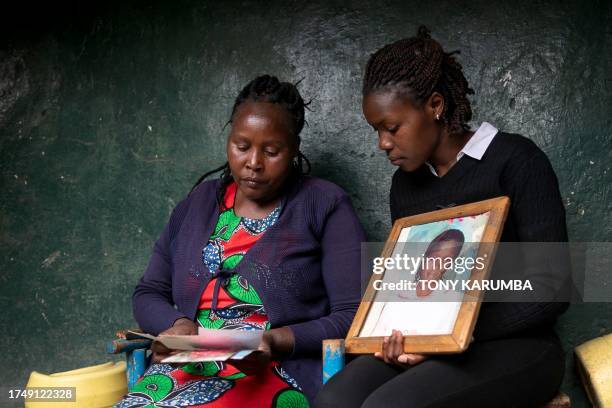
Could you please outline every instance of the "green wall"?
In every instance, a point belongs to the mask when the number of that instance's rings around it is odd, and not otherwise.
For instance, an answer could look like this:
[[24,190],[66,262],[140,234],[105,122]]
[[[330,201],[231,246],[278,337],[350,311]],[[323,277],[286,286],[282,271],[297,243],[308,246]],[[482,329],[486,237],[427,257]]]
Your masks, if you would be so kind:
[[[612,241],[611,186],[612,7],[609,2],[499,1],[321,1],[307,2],[289,1],[190,1],[174,2],[101,2],[97,7],[56,3],[41,9],[22,7],[14,13],[5,13],[0,46],[0,290],[3,362],[0,384],[22,386],[31,370],[58,371],[105,361],[104,345],[117,328],[132,326],[130,295],[146,264],[152,246],[171,210],[201,173],[224,162],[225,123],[237,91],[256,74],[273,73],[286,80],[299,81],[305,99],[312,99],[303,136],[303,150],[314,164],[314,173],[341,184],[350,194],[371,240],[384,240],[389,228],[388,189],[393,168],[376,148],[376,136],[361,117],[360,86],[363,68],[370,53],[392,40],[413,35],[418,25],[424,22],[448,50],[460,49],[465,72],[477,94],[472,98],[476,122],[487,120],[504,130],[526,134],[548,154],[557,172],[566,206],[571,239],[578,241]],[[592,303],[573,306],[558,324],[567,349],[611,329],[611,304]],[[579,407],[585,400],[568,353],[568,370],[564,386]]]

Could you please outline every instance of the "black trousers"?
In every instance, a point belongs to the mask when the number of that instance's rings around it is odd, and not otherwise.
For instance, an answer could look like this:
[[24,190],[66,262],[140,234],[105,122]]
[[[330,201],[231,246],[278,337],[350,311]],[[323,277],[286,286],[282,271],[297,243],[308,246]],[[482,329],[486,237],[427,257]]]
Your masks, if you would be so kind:
[[381,407],[385,408],[406,407],[412,408],[431,407],[540,407],[555,396],[563,378],[565,367],[564,353],[557,336],[551,329],[544,332],[525,333],[501,339],[472,343],[466,352],[456,355],[434,356],[418,365],[405,369],[389,365],[369,355],[360,356],[347,365],[342,371],[331,378],[318,395],[315,404],[315,408],[328,408],[359,407],[366,408]]

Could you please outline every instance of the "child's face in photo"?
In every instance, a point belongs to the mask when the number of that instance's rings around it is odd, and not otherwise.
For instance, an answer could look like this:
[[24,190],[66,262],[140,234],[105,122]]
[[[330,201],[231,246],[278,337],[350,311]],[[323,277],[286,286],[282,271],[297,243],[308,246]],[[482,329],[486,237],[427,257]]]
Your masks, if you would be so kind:
[[439,242],[433,250],[429,251],[426,255],[427,258],[433,259],[437,262],[428,262],[426,267],[423,268],[421,275],[421,279],[429,280],[440,279],[446,270],[445,270],[443,266],[447,258],[454,259],[458,254],[461,244],[454,240],[444,240],[446,241]]

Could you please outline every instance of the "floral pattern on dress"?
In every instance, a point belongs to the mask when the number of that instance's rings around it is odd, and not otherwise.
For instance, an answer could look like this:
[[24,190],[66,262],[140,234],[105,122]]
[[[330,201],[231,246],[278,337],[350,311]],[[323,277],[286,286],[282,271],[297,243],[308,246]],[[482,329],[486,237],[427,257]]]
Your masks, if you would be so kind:
[[[154,407],[242,407],[299,408],[308,407],[308,402],[296,381],[276,362],[271,362],[266,370],[256,376],[248,376],[227,362],[200,362],[186,364],[178,368],[165,364],[152,364],[123,400],[116,404],[115,408]],[[244,277],[236,273],[223,277],[213,277],[202,292],[195,322],[204,328],[222,330],[268,330],[270,325],[260,296]],[[238,217],[232,210],[237,188],[233,182],[227,187],[221,212],[214,231],[202,252],[202,261],[214,275],[220,270],[230,271],[238,265],[246,253],[265,232],[277,222],[281,209],[280,205],[262,220]],[[216,281],[223,278],[223,282]]]

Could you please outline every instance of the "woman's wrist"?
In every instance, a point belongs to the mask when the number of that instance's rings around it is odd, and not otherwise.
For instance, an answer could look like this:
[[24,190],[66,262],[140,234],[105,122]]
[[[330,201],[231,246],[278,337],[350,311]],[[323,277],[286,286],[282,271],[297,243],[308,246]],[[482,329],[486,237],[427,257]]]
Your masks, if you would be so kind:
[[293,333],[289,327],[281,327],[279,328],[271,329],[264,332],[263,336],[263,340],[269,345],[273,360],[274,359],[281,359],[291,355],[293,352],[295,341]]

